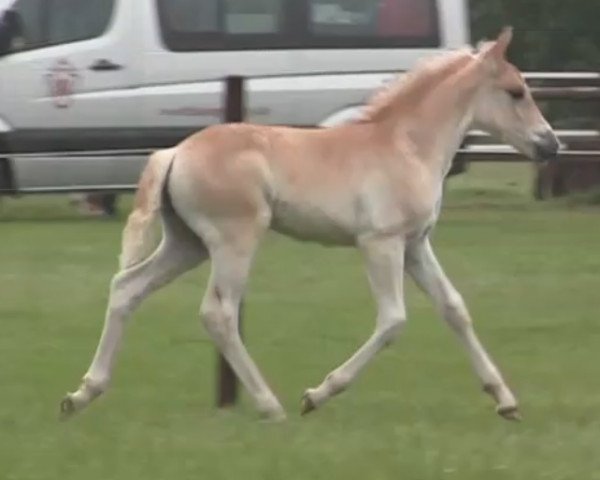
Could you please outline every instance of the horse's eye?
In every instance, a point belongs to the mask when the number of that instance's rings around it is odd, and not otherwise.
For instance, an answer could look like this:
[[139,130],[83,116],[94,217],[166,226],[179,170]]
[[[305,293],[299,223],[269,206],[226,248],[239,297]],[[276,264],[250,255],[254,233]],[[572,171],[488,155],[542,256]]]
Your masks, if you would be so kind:
[[513,90],[508,90],[507,92],[513,100],[519,100],[523,98],[525,94],[525,91],[522,89],[515,89]]

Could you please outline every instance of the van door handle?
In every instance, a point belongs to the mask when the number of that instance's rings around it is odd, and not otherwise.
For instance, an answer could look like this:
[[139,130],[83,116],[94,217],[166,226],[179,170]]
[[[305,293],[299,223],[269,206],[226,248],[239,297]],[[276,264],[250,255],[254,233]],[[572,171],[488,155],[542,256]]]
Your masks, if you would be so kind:
[[115,63],[110,60],[106,59],[98,59],[92,63],[89,67],[90,70],[99,72],[106,71],[113,71],[120,70],[124,68],[122,65]]

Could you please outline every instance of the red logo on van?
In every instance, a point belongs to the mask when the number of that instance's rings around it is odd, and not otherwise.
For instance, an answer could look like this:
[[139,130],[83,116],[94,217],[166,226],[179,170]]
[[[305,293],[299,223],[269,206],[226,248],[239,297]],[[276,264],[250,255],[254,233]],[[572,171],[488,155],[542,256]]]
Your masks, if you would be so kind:
[[80,79],[80,76],[76,68],[66,59],[59,59],[49,70],[46,76],[50,95],[53,99],[56,108],[67,108],[72,104],[75,88]]

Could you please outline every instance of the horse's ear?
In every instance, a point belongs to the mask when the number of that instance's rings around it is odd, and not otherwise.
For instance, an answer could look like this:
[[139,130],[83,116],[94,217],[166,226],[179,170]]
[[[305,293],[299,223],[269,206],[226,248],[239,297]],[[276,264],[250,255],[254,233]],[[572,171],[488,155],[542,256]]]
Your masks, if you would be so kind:
[[505,26],[502,30],[498,36],[492,47],[489,52],[498,58],[505,58],[506,52],[511,42],[513,35],[513,28],[510,26]]
[[512,39],[512,27],[504,27],[498,36],[496,40],[480,42],[478,49],[482,63],[489,71],[493,73],[498,71],[498,69],[504,60],[507,49]]

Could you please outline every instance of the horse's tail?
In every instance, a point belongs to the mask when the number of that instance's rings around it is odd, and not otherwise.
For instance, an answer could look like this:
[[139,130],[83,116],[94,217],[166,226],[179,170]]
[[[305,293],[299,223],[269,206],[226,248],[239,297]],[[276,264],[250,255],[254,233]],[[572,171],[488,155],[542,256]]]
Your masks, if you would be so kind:
[[150,255],[158,242],[158,234],[155,226],[159,218],[163,197],[162,192],[165,184],[168,179],[168,174],[175,158],[175,148],[159,150],[150,155],[149,159],[141,175],[135,196],[133,209],[128,218],[122,237],[122,248],[119,263],[121,269],[126,269],[142,261]]

